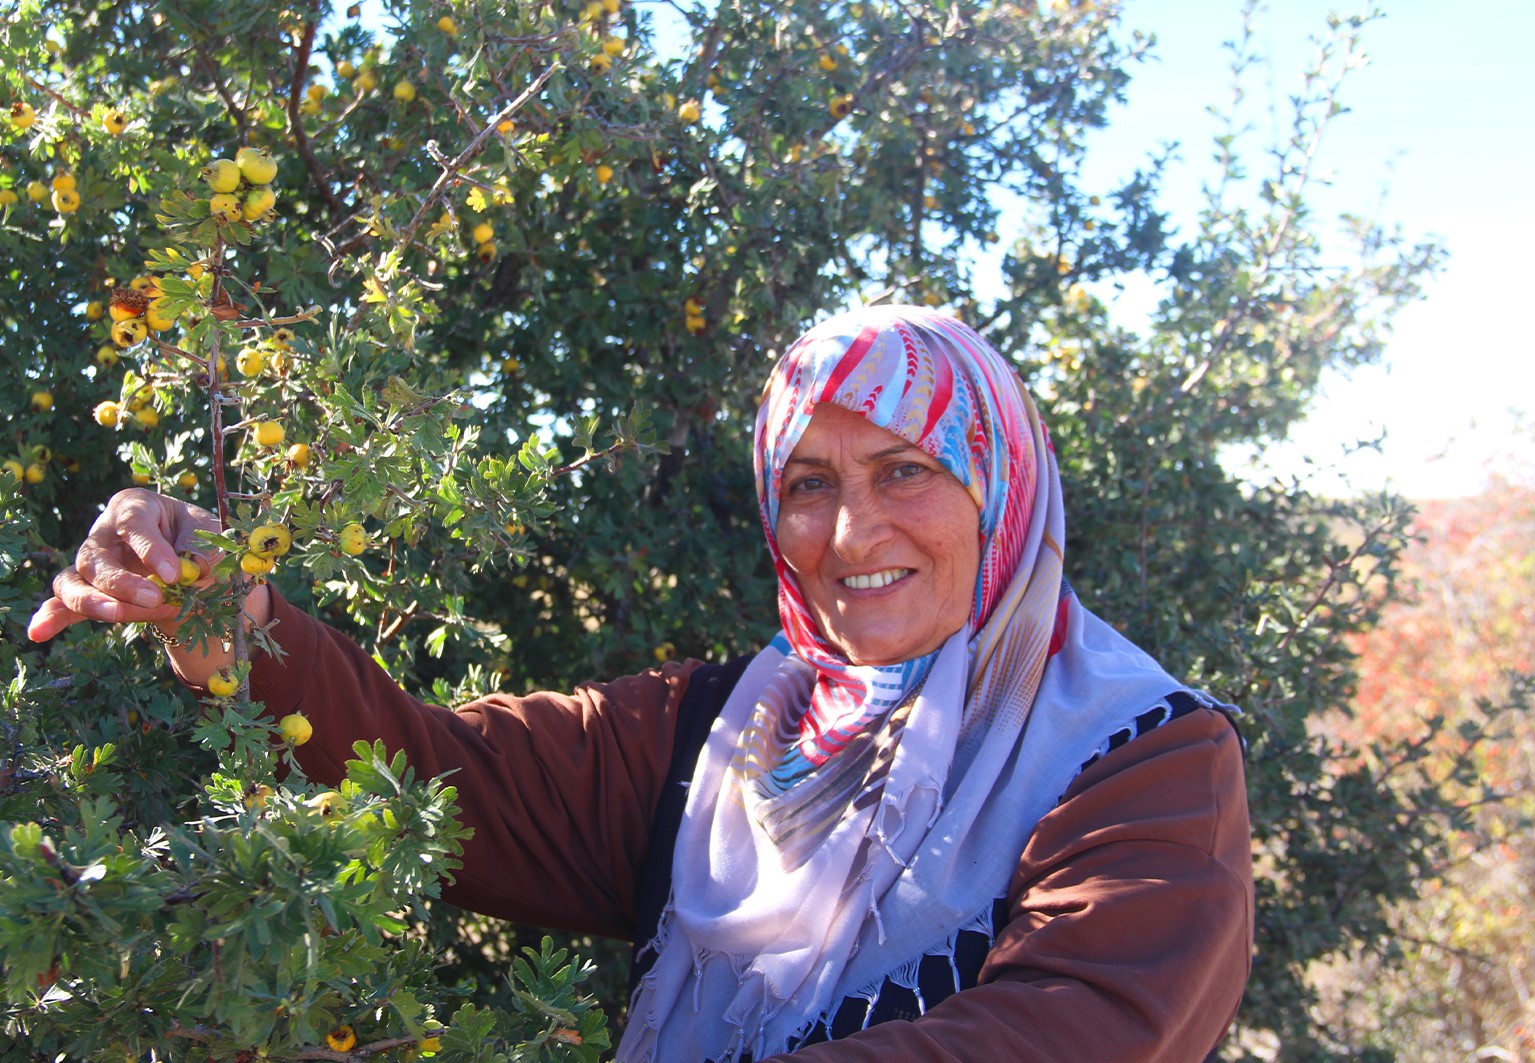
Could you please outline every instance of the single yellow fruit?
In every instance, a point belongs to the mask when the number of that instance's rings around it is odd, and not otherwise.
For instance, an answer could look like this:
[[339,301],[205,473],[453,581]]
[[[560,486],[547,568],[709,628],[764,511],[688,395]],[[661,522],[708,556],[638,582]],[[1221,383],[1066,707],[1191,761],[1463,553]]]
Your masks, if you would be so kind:
[[136,422],[145,429],[151,429],[157,426],[160,418],[159,413],[151,406],[145,406],[134,411],[133,416]]
[[52,205],[56,212],[63,214],[70,214],[77,211],[81,202],[79,194],[71,189],[60,189],[53,192],[51,198]]
[[698,121],[702,115],[698,102],[689,99],[679,106],[677,113],[680,120],[685,124],[692,124]]
[[190,557],[182,556],[178,561],[179,568],[177,583],[182,586],[191,586],[201,579],[202,573],[200,565]]
[[275,192],[269,187],[262,186],[252,189],[245,197],[242,207],[242,213],[245,220],[253,222],[264,219],[272,212],[275,205]]
[[443,33],[449,36],[454,36],[458,33],[458,28],[454,19],[450,16],[444,15],[436,23],[438,29]]
[[476,245],[490,242],[494,237],[494,228],[489,223],[481,222],[474,227],[472,231],[472,238]]
[[509,375],[514,374],[520,371],[520,362],[517,358],[509,356],[502,361],[501,366],[502,372]]
[[45,412],[51,409],[53,404],[53,398],[50,392],[46,390],[40,390],[32,393],[30,400],[31,409],[35,412]]
[[264,447],[275,447],[282,443],[285,435],[285,431],[280,423],[272,421],[266,421],[257,423],[254,430],[254,437],[257,444]]
[[307,468],[311,461],[311,449],[307,443],[293,443],[286,452],[287,459],[291,464],[300,469]]
[[[305,744],[313,735],[313,726],[302,713],[293,713],[283,717],[278,723],[279,731],[285,742],[296,747]],[[346,1051],[352,1044],[343,1047],[338,1047],[332,1042],[332,1047],[339,1051]],[[356,1043],[354,1035],[352,1043]],[[348,1031],[351,1027],[345,1027]]]
[[404,103],[408,103],[415,100],[417,92],[413,84],[408,80],[401,80],[395,84],[392,90],[392,94],[395,100]]
[[262,351],[256,347],[244,347],[236,358],[236,367],[243,376],[254,376],[260,373],[265,363],[265,357]]
[[316,103],[323,101],[329,93],[325,85],[317,83],[311,83],[306,90],[306,97]]
[[143,320],[150,329],[158,332],[167,330],[174,326],[176,317],[168,312],[165,297],[159,297],[152,300],[146,310]]
[[125,348],[134,346],[142,341],[147,335],[148,329],[146,323],[140,318],[131,318],[117,322],[114,326],[111,333],[111,338],[118,347]]
[[352,523],[343,527],[338,534],[338,545],[342,552],[351,556],[358,556],[368,548],[368,537],[366,531],[360,524]]
[[604,12],[610,15],[618,14],[620,10],[621,0],[601,0],[601,4]]
[[515,122],[509,118],[501,121],[496,127],[498,132],[504,135],[510,135],[515,129]]
[[702,316],[704,308],[702,303],[695,297],[688,297],[683,303],[686,316]]
[[26,190],[29,199],[35,203],[39,203],[50,196],[50,192],[49,187],[39,180],[33,180],[28,183]]
[[122,134],[125,130],[129,119],[119,110],[110,110],[103,115],[102,124],[106,131],[114,136]]
[[222,193],[211,197],[209,201],[210,214],[215,218],[228,223],[242,219],[243,209],[238,198],[234,194]]
[[12,459],[4,462],[1,468],[14,479],[19,482],[23,480],[25,473],[25,468],[19,461]]
[[707,327],[707,322],[705,318],[701,316],[690,316],[685,317],[685,326],[689,334],[698,335],[705,331]]
[[235,161],[241,175],[253,185],[264,185],[269,183],[275,178],[278,168],[274,159],[264,150],[258,147],[246,146],[238,150]]
[[292,343],[297,336],[292,329],[285,326],[275,329],[271,338],[273,343],[280,349],[286,350]]
[[826,53],[822,53],[819,58],[818,62],[821,69],[827,72],[835,71],[838,65],[837,60],[831,55]]
[[[322,816],[328,816],[344,809],[344,798],[340,793],[334,790],[327,790],[307,799],[304,803],[306,807]],[[333,1032],[332,1036],[346,1030],[348,1036],[352,1037],[355,1043],[355,1035],[351,1033],[351,1026],[344,1026]]]
[[245,575],[256,576],[262,576],[271,572],[275,565],[275,560],[252,552],[247,552],[241,556],[240,566]]
[[152,298],[160,294],[158,279],[150,273],[133,278],[129,283],[129,287],[133,290],[143,292]]
[[350,60],[342,60],[336,67],[336,74],[338,78],[345,79],[351,79],[356,73],[356,67]]
[[266,558],[273,558],[285,555],[291,548],[291,534],[287,528],[282,525],[260,525],[251,532],[249,543],[250,551]]
[[625,49],[626,43],[624,39],[614,36],[609,36],[604,39],[602,46],[604,52],[608,55],[615,58],[621,54]]
[[610,183],[614,175],[614,170],[610,165],[604,164],[599,164],[594,171],[599,185],[605,186]]
[[119,362],[120,356],[116,348],[110,345],[101,345],[95,353],[95,361],[102,369],[111,369]]
[[428,1037],[418,1041],[416,1046],[419,1051],[424,1052],[436,1052],[441,1050],[441,1042],[439,1038],[435,1037]]
[[597,52],[590,60],[590,68],[597,73],[606,73],[611,69],[613,61],[611,56],[605,52]]
[[148,486],[151,482],[151,476],[147,473],[135,471],[131,476],[132,483],[137,486]]
[[30,128],[35,121],[35,112],[31,105],[23,101],[18,101],[10,107],[9,120],[14,127],[23,130]]
[[829,106],[829,112],[834,119],[840,120],[846,117],[851,113],[853,105],[853,97],[848,93],[834,98]]
[[19,196],[12,190],[7,188],[5,189],[0,189],[0,209],[4,209],[19,203]]
[[93,412],[93,419],[101,426],[112,428],[117,427],[122,411],[120,406],[116,401],[107,400],[95,405]]
[[487,264],[495,260],[497,253],[496,245],[491,241],[487,241],[477,245],[476,254],[480,262]]
[[190,492],[196,488],[198,481],[195,473],[189,471],[185,471],[178,476],[177,484],[185,491]]
[[377,78],[373,70],[365,68],[353,81],[353,87],[358,96],[371,91],[377,87]]
[[228,669],[220,669],[208,678],[207,687],[209,693],[216,697],[233,697],[239,688],[239,683]]
[[23,477],[26,483],[31,484],[36,484],[42,482],[46,475],[46,468],[43,464],[36,462],[28,464],[24,470]]
[[97,321],[103,318],[106,314],[106,310],[104,304],[98,300],[93,300],[88,302],[85,308],[85,315],[88,321]]
[[225,194],[234,192],[238,188],[241,178],[241,169],[234,160],[219,158],[209,163],[200,174],[214,194]]
[[73,191],[77,190],[77,180],[73,174],[66,172],[61,172],[53,177],[51,181],[51,188],[55,191],[66,190]]

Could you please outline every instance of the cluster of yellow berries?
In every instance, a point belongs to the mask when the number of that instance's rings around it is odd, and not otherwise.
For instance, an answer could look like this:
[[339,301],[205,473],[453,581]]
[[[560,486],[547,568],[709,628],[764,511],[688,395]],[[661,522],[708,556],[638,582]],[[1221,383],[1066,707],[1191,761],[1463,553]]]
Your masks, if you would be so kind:
[[[175,325],[175,315],[170,312],[167,300],[161,292],[157,279],[147,274],[134,279],[127,287],[113,290],[107,309],[112,321],[111,339],[118,348],[131,348],[146,339],[150,332],[164,332]],[[99,302],[87,305],[87,318],[99,319],[100,313]],[[98,350],[97,361],[105,367],[115,364],[116,358],[105,358]]]
[[221,158],[213,160],[202,170],[202,176],[212,193],[208,202],[211,216],[223,223],[245,222],[254,223],[266,221],[273,217],[276,197],[270,185],[277,173],[277,163],[267,152],[257,147],[248,146],[240,148],[234,159]]
[[704,315],[704,309],[702,303],[694,297],[690,297],[684,301],[685,321],[685,327],[690,334],[697,335],[703,332],[707,326],[707,321]]
[[[79,209],[81,201],[75,176],[67,172],[61,172],[53,177],[50,185],[35,179],[26,184],[25,191],[30,202],[40,204],[47,200],[58,214],[71,214]],[[20,197],[12,188],[0,189],[0,210],[11,207],[20,201]]]

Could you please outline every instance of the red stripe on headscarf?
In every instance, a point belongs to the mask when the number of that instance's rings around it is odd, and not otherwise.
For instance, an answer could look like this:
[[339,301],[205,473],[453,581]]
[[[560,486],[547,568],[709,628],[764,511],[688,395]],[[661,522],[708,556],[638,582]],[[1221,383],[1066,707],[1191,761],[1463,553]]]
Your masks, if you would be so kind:
[[865,327],[850,345],[829,377],[827,382],[820,395],[815,398],[817,402],[826,401],[840,386],[843,381],[850,375],[879,334],[880,330],[877,326],[871,325]]
[[934,393],[929,403],[926,420],[919,441],[926,440],[949,406],[954,386],[954,376],[952,366],[948,358],[933,358],[931,361],[935,369]]
[[1047,656],[1054,656],[1062,649],[1066,641],[1069,611],[1069,599],[1064,595],[1059,599],[1055,623]]

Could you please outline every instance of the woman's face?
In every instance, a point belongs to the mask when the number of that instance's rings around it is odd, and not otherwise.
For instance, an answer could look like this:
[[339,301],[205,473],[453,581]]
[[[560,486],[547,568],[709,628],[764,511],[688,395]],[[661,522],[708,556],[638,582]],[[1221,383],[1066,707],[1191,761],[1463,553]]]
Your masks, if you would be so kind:
[[884,665],[912,659],[936,650],[969,616],[981,556],[978,509],[966,488],[933,457],[858,415],[831,404],[821,404],[783,468],[777,536],[781,556],[793,574],[822,633],[855,665]]

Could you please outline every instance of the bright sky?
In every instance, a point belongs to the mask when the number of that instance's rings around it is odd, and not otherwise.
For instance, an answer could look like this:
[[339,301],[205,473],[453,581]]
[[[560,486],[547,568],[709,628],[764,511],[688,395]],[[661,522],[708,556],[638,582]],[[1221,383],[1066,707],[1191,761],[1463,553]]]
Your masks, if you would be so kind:
[[[1338,118],[1321,153],[1322,169],[1333,173],[1333,185],[1312,198],[1320,217],[1372,210],[1386,196],[1378,216],[1399,222],[1410,238],[1435,237],[1449,250],[1449,262],[1422,300],[1401,313],[1383,365],[1329,378],[1313,416],[1266,457],[1285,474],[1329,466],[1307,485],[1322,493],[1355,493],[1388,487],[1412,499],[1477,493],[1491,470],[1535,480],[1535,341],[1519,310],[1535,282],[1535,199],[1528,190],[1535,167],[1535,65],[1528,52],[1535,35],[1535,5],[1526,0],[1483,0],[1455,5],[1419,0],[1381,0],[1387,16],[1367,27],[1364,42],[1370,65],[1354,72],[1343,93],[1351,112]],[[1229,55],[1220,45],[1240,32],[1240,0],[1123,0],[1124,25],[1157,34],[1156,60],[1138,69],[1125,106],[1090,147],[1089,159],[1106,181],[1127,173],[1160,142],[1179,141],[1183,161],[1169,173],[1162,205],[1191,227],[1201,180],[1213,173],[1210,138],[1216,127],[1204,108],[1229,101]],[[1355,14],[1361,8],[1317,0],[1274,0],[1260,16],[1259,40],[1272,59],[1249,88],[1266,105],[1299,90],[1299,74],[1316,50],[1307,39],[1325,33],[1328,10]],[[1383,448],[1338,461],[1351,443],[1385,431]]]

